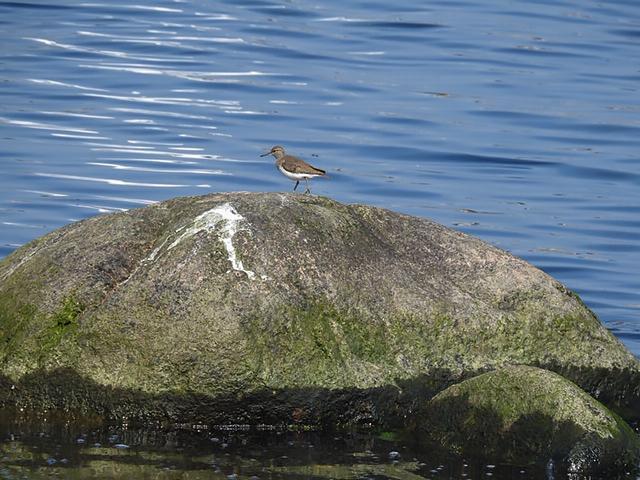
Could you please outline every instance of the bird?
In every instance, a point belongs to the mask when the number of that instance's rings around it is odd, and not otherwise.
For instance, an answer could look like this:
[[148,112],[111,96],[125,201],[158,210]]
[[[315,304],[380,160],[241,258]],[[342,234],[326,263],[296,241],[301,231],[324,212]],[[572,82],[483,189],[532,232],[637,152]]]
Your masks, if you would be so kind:
[[285,149],[281,146],[277,145],[272,147],[270,151],[259,156],[263,157],[269,155],[273,155],[276,160],[276,165],[282,174],[288,178],[296,181],[293,191],[295,192],[301,180],[305,180],[306,187],[305,194],[311,193],[310,190],[308,180],[312,178],[325,175],[326,171],[315,167],[311,165],[299,158],[285,153]]

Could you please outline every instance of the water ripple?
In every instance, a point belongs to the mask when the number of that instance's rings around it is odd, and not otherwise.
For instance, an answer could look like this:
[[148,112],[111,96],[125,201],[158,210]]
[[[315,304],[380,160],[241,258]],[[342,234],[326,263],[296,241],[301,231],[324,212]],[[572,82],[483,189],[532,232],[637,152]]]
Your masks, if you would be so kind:
[[167,169],[133,166],[114,163],[92,162],[87,162],[88,165],[108,167],[115,170],[124,170],[144,172],[162,173],[183,174],[215,175],[231,175],[231,173],[220,170],[200,169]]
[[190,186],[185,184],[155,183],[132,182],[119,179],[105,178],[82,176],[63,174],[36,172],[33,174],[36,176],[61,179],[103,183],[116,186],[130,186],[141,187],[164,188],[172,188],[185,187]]

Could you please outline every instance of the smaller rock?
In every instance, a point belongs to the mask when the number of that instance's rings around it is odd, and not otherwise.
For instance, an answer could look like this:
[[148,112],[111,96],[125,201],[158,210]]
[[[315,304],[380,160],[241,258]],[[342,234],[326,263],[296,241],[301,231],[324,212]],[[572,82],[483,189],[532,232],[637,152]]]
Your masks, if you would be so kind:
[[388,458],[392,461],[399,460],[401,456],[399,452],[397,451],[391,451],[390,453],[389,451]]
[[124,444],[120,443],[114,445],[114,448],[121,449],[126,449],[130,448],[129,445]]
[[[528,366],[515,366],[489,372],[454,385],[441,392],[423,406],[417,418],[417,431],[455,451],[513,463],[528,463],[533,460],[554,470],[561,469],[576,473],[590,473],[619,472],[634,468],[640,460],[640,439],[623,420],[567,379],[553,372]],[[550,458],[557,459],[559,464],[546,464]]]

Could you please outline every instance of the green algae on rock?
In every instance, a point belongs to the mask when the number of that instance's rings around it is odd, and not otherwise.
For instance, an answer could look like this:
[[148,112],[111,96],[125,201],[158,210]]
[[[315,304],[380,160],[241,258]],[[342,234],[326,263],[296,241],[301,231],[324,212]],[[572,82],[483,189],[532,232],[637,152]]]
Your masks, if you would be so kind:
[[640,459],[640,441],[636,433],[619,417],[571,382],[553,372],[528,366],[515,366],[492,371],[448,387],[423,405],[416,415],[416,432],[466,455],[475,455],[518,464],[556,460],[571,472],[606,471],[619,471],[636,468]]
[[[274,193],[228,193],[174,199],[144,208],[92,218],[66,226],[24,246],[0,262],[0,374],[17,388],[0,394],[0,402],[45,402],[48,407],[73,405],[111,415],[169,416],[176,420],[225,413],[225,421],[291,420],[302,392],[316,392],[316,401],[302,400],[307,418],[320,419],[328,404],[344,410],[341,417],[366,418],[368,422],[384,424],[392,408],[382,409],[374,396],[396,390],[395,401],[412,402],[402,396],[425,385],[434,392],[463,377],[516,363],[552,368],[593,392],[602,386],[601,379],[625,378],[625,384],[638,385],[639,363],[578,298],[557,281],[522,260],[481,241],[428,220],[363,205],[346,205],[321,197]],[[638,391],[621,386],[612,397],[622,406],[637,403]]]

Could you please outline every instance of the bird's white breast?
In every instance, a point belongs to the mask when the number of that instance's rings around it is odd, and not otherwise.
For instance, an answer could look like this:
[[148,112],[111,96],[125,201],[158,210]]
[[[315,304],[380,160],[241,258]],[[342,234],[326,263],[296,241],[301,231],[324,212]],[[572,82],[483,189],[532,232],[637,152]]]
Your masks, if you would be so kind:
[[278,168],[283,175],[292,180],[298,181],[300,180],[312,178],[318,176],[318,175],[309,174],[305,173],[295,173],[289,172],[279,165]]

